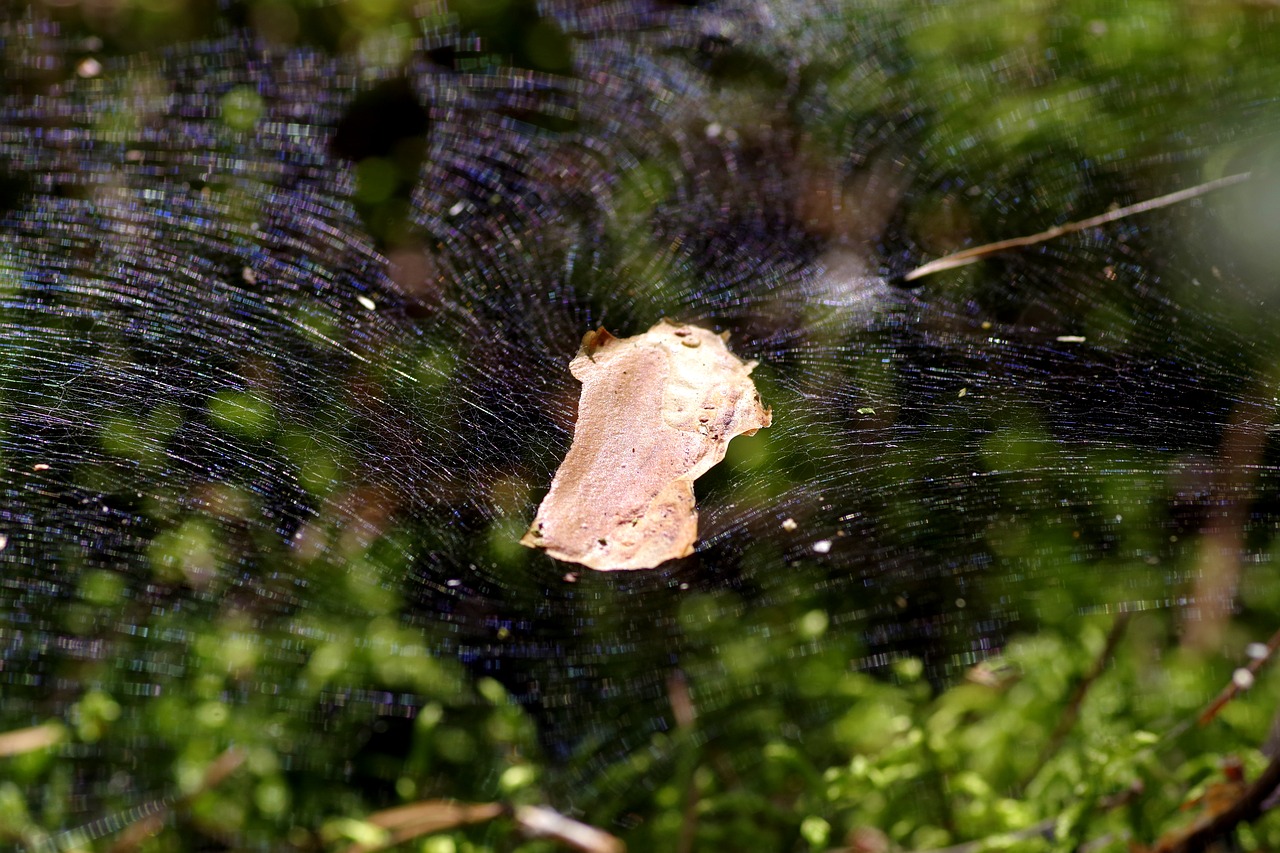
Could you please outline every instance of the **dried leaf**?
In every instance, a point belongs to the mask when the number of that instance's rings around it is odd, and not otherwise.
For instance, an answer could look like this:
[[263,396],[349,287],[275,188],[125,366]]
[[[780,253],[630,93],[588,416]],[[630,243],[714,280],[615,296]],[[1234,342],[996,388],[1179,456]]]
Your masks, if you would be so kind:
[[723,459],[728,442],[737,435],[751,434],[771,423],[771,411],[763,406],[750,376],[756,362],[743,362],[728,350],[722,337],[704,329],[662,321],[642,335],[619,340],[602,329],[587,334],[569,369],[583,384],[573,442],[522,544],[546,550],[553,557],[599,570],[646,569],[690,554],[698,532],[692,482]]

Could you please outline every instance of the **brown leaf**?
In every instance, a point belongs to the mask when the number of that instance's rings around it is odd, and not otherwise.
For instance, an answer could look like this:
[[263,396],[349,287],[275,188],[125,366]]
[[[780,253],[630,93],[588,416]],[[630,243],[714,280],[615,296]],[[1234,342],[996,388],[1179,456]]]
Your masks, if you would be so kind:
[[771,411],[764,407],[749,375],[756,363],[742,361],[728,351],[723,338],[705,329],[662,321],[642,335],[619,340],[602,329],[587,334],[569,369],[583,384],[573,442],[522,544],[544,549],[553,557],[599,570],[647,569],[691,554],[698,530],[692,483],[723,458],[729,441],[737,435],[752,434],[771,423]]

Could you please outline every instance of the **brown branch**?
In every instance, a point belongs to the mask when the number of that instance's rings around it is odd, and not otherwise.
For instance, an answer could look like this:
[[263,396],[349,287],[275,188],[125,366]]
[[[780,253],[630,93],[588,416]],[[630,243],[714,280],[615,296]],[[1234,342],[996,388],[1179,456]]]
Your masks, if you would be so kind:
[[1108,224],[1128,217],[1177,204],[1217,190],[1243,183],[1251,177],[1251,173],[1242,173],[1224,177],[1185,189],[1109,211],[1103,214],[1053,227],[1035,234],[1002,240],[966,249],[929,262],[907,273],[903,279],[908,282],[930,275],[968,265],[992,255],[1045,242],[1061,236]]
[[1248,786],[1237,800],[1208,820],[1157,844],[1151,853],[1199,853],[1206,850],[1215,842],[1224,838],[1242,823],[1251,822],[1261,816],[1264,804],[1280,785],[1280,758],[1273,758],[1256,781]]
[[1183,647],[1203,653],[1213,652],[1219,648],[1232,614],[1242,570],[1252,493],[1256,490],[1258,474],[1267,444],[1266,430],[1274,423],[1275,415],[1272,407],[1261,402],[1270,399],[1276,376],[1264,375],[1255,379],[1250,393],[1234,405],[1220,442],[1212,503],[1214,511],[1206,520],[1199,540],[1195,581],[1192,595],[1193,605],[1183,609]]

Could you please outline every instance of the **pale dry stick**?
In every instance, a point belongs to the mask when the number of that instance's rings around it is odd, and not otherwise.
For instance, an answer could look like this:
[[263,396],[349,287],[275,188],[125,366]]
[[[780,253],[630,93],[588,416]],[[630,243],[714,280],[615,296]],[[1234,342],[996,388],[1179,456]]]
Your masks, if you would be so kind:
[[62,742],[67,737],[67,728],[57,721],[26,728],[0,733],[0,757],[10,757],[36,751],[54,746]]
[[1185,189],[1112,210],[1100,215],[1056,226],[1035,234],[1002,240],[966,249],[924,264],[908,272],[902,279],[908,282],[930,275],[968,265],[992,255],[1049,241],[1061,236],[1101,226],[1135,215],[1171,206],[1222,189],[1237,185],[1250,179],[1252,174],[1246,172],[1223,177]]
[[565,816],[546,806],[520,806],[513,809],[503,803],[466,803],[448,800],[429,800],[385,810],[370,815],[365,821],[387,831],[383,837],[372,843],[357,843],[344,848],[343,853],[374,853],[427,835],[482,823],[504,816],[511,817],[525,835],[552,839],[582,853],[625,853],[625,846],[621,840],[602,830]]
[[357,843],[344,848],[344,853],[373,853],[423,836],[492,820],[509,812],[504,805],[497,803],[467,803],[448,800],[432,800],[418,802],[377,812],[367,817],[364,821],[386,831],[386,835],[374,843]]
[[567,817],[552,809],[542,806],[521,806],[516,808],[514,816],[518,826],[528,835],[553,839],[583,853],[625,853],[627,847],[620,839],[602,830]]

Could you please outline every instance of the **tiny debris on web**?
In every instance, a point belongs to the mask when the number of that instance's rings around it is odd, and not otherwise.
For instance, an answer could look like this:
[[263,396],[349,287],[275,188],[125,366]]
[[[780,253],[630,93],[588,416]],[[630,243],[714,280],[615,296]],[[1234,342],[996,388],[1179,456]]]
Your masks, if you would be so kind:
[[521,544],[544,549],[554,558],[603,571],[645,569],[691,554],[698,530],[692,482],[723,459],[729,441],[741,434],[749,435],[771,424],[771,410],[763,406],[750,374],[757,363],[741,361],[727,349],[724,338],[700,327],[662,321],[643,334],[620,340],[603,329],[587,334],[569,369],[583,384],[573,442]]

